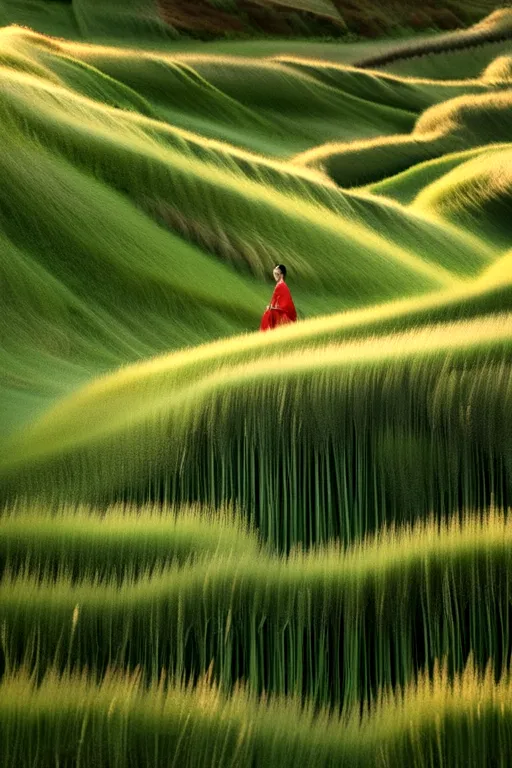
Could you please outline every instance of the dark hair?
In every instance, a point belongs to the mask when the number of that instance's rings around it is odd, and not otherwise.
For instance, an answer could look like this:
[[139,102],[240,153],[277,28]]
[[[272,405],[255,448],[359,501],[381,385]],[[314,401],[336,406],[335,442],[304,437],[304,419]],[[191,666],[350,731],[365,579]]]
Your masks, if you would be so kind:
[[285,266],[281,264],[278,264],[277,267],[282,273],[283,275],[283,279],[285,279],[286,278],[287,270]]

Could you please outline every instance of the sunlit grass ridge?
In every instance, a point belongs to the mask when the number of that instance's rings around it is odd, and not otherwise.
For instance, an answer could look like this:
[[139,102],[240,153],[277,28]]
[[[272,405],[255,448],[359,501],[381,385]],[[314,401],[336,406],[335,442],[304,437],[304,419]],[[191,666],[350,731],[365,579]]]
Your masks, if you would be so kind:
[[[201,500],[214,504],[230,501],[242,506],[273,544],[286,548],[297,541],[312,542],[340,536],[350,541],[385,522],[408,520],[434,512],[443,518],[461,501],[468,507],[484,507],[493,498],[501,505],[510,498],[510,399],[512,395],[509,359],[512,327],[509,313],[328,345],[309,343],[286,355],[275,340],[260,337],[255,347],[248,336],[245,351],[242,338],[237,348],[226,343],[203,348],[202,355],[182,353],[123,370],[74,395],[12,441],[3,468],[8,488],[21,484],[28,490],[53,496],[56,488],[69,496],[94,501],[123,493],[132,498],[164,496],[178,502]],[[302,331],[298,328],[280,332],[283,342]],[[275,434],[275,410],[281,434]]]
[[[470,666],[462,676],[451,682],[443,672],[436,674],[433,684],[425,677],[405,691],[405,696],[387,696],[371,714],[362,718],[348,711],[340,720],[322,711],[315,717],[311,708],[303,710],[296,700],[277,699],[269,703],[256,701],[241,690],[227,700],[207,680],[193,691],[173,686],[167,692],[156,684],[148,691],[141,690],[137,675],[122,677],[112,674],[98,686],[84,678],[49,675],[39,689],[34,688],[27,674],[3,681],[1,702],[12,701],[11,708],[0,707],[0,725],[8,767],[32,765],[37,756],[72,753],[79,742],[81,760],[87,765],[101,756],[103,765],[149,760],[154,766],[169,766],[169,754],[185,765],[242,765],[265,766],[272,762],[284,766],[296,766],[298,761],[309,766],[362,766],[430,765],[430,755],[439,751],[450,756],[450,764],[456,768],[500,761],[501,749],[509,750],[511,693],[507,677],[495,685],[490,675],[478,676]],[[49,724],[43,740],[35,724],[43,720]],[[21,733],[23,751],[18,747]]]

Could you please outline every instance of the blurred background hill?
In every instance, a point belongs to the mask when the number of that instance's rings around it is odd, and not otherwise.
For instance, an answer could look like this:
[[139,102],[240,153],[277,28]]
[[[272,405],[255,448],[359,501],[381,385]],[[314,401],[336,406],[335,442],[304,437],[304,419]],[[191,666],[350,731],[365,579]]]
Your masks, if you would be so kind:
[[478,22],[500,6],[492,0],[428,0],[424,5],[411,0],[123,0],[100,2],[94,0],[1,0],[0,5],[0,25],[18,24],[28,26],[42,33],[77,39],[92,39],[128,35],[151,38],[240,38],[268,36],[277,37],[321,37],[344,38],[351,37],[375,38],[407,32],[429,33],[461,29]]

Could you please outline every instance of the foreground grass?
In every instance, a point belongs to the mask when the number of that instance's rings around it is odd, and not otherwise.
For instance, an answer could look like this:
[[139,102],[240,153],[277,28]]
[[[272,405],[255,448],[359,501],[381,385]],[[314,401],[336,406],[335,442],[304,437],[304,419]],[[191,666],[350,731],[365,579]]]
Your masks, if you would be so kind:
[[[509,359],[512,324],[508,313],[329,344],[325,344],[322,323],[317,347],[313,335],[305,345],[301,325],[267,336],[249,337],[150,361],[103,378],[63,402],[11,441],[2,464],[5,493],[12,496],[21,485],[27,494],[105,502],[120,497],[136,499],[167,499],[177,503],[200,501],[215,505],[232,502],[243,507],[272,546],[285,550],[295,543],[316,543],[338,536],[350,542],[385,523],[408,521],[434,513],[440,520],[460,506],[479,509],[493,502],[507,507],[510,497],[510,399],[512,392]],[[292,348],[286,355],[281,344],[289,337]],[[293,336],[301,340],[293,351]]]
[[[443,524],[432,521],[410,528],[391,529],[348,549],[333,545],[304,552],[297,550],[285,558],[276,556],[248,536],[226,536],[221,523],[216,537],[213,530],[194,531],[189,516],[168,525],[166,557],[145,547],[155,517],[149,512],[141,512],[140,522],[147,521],[150,531],[133,544],[133,521],[127,517],[124,531],[103,539],[113,553],[99,547],[92,558],[88,553],[96,531],[102,526],[114,531],[122,520],[116,511],[89,529],[80,528],[84,515],[69,511],[56,517],[53,535],[45,531],[45,518],[32,530],[23,525],[34,513],[30,509],[3,517],[0,526],[4,575],[0,584],[1,660],[6,674],[25,664],[39,679],[51,664],[62,671],[89,669],[100,677],[110,665],[118,669],[139,669],[145,681],[158,678],[164,668],[174,679],[196,681],[209,671],[226,692],[244,680],[253,692],[291,694],[337,708],[376,696],[379,688],[411,684],[420,668],[433,669],[436,659],[444,659],[450,673],[461,671],[471,656],[481,670],[492,660],[498,670],[507,665],[512,648],[510,596],[512,526],[509,517],[493,510],[480,516],[462,514]],[[184,531],[194,543],[193,555],[184,560]],[[219,539],[214,551],[207,543]],[[68,532],[75,519],[75,533]],[[64,535],[69,545],[62,549]]]
[[385,695],[376,707],[360,718],[359,709],[346,711],[340,719],[291,699],[258,700],[241,690],[226,698],[206,680],[194,690],[154,683],[148,691],[141,688],[137,674],[126,676],[111,673],[99,684],[75,675],[62,677],[50,672],[40,686],[35,686],[26,672],[4,679],[0,686],[0,731],[6,768],[22,768],[38,764],[96,766],[99,762],[106,768],[146,765],[159,766],[270,766],[353,767],[410,765],[433,768],[442,760],[454,768],[489,766],[505,767],[511,739],[512,688],[506,676],[496,685],[489,674],[481,678],[469,666],[462,676],[450,681],[444,671],[437,671],[432,681],[425,676],[396,696]]

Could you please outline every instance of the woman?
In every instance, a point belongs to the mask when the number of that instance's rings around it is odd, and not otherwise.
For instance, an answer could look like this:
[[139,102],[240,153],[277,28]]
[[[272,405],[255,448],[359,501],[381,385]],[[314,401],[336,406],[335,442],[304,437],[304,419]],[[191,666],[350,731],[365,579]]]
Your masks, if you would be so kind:
[[273,271],[273,275],[277,284],[274,290],[270,304],[263,315],[260,326],[260,331],[265,331],[287,323],[295,322],[297,318],[296,310],[288,287],[285,282],[286,275],[287,271],[285,265],[277,265]]

